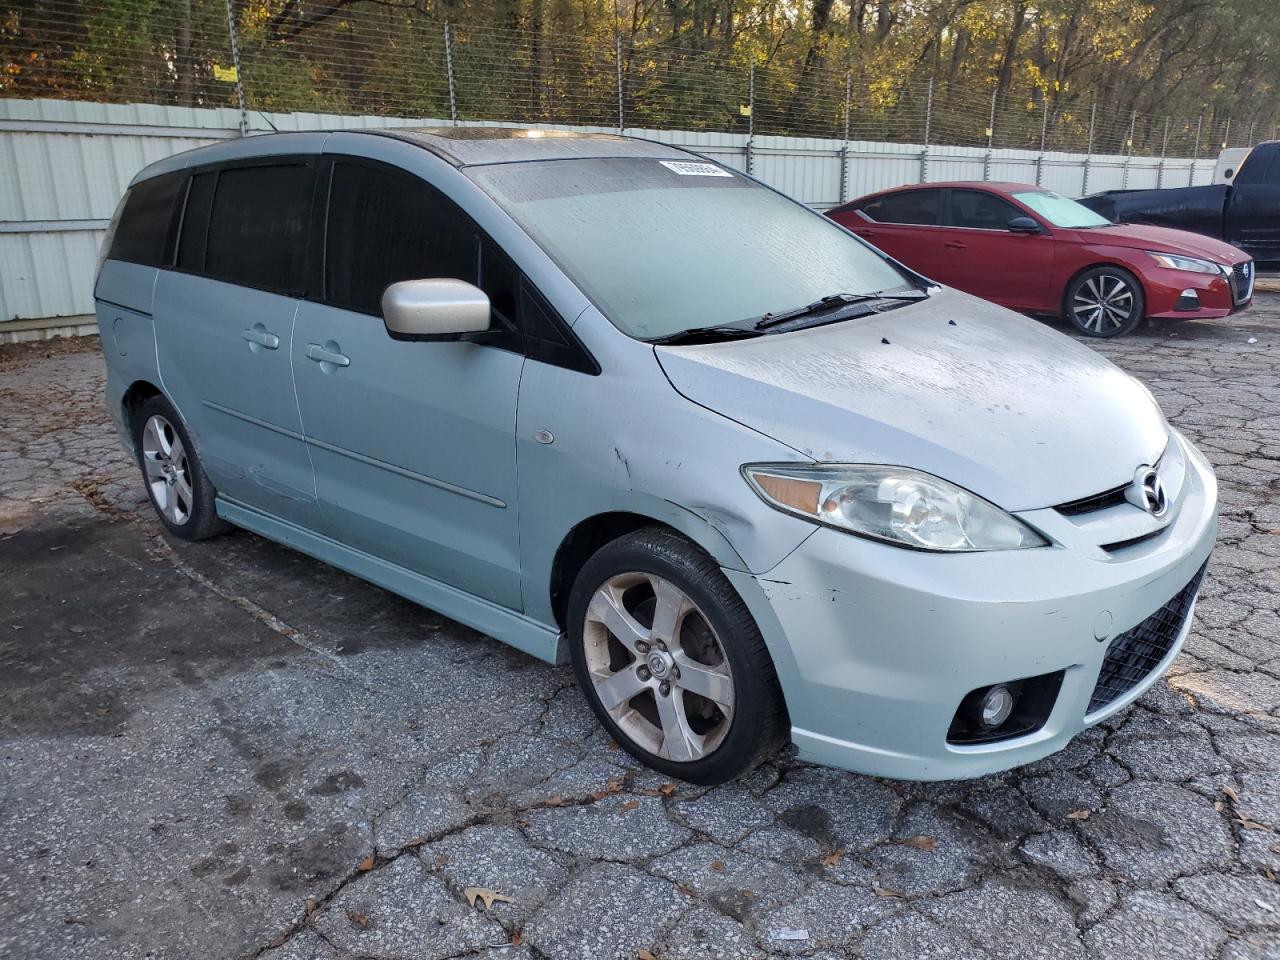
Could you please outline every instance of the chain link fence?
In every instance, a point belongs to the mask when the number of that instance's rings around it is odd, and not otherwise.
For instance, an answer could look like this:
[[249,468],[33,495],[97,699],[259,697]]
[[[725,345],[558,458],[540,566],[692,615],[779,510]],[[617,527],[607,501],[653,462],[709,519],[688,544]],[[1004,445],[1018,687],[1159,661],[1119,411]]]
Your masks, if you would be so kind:
[[1210,157],[1223,148],[1277,137],[1279,130],[1214,114],[1177,117],[1122,112],[1080,96],[1038,90],[1000,92],[926,78],[868,78],[817,57],[784,67],[754,58],[738,44],[732,53],[671,47],[658,41],[630,39],[609,24],[567,37],[504,25],[440,21],[409,5],[365,4],[347,7],[236,0],[32,0],[0,6],[0,96],[229,107],[255,111],[581,124],[608,128],[705,131],[933,145],[1178,158]]

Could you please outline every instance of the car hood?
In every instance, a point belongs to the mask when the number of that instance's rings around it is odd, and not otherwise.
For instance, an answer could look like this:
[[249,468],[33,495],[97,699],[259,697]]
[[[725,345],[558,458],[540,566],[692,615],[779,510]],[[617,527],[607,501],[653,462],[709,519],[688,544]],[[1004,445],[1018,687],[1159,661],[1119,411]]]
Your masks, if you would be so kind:
[[925,301],[869,317],[752,339],[701,345],[655,347],[656,357],[676,390],[688,399],[772,437],[816,461],[890,464],[917,468],[952,481],[1009,510],[1034,509],[1086,498],[1130,482],[1138,466],[1156,463],[1168,439],[1168,425],[1148,389],[1088,347],[1018,314],[947,288]]
[[1069,231],[1077,242],[1095,245],[1106,245],[1185,255],[1230,265],[1246,261],[1250,256],[1228,243],[1188,231],[1144,224],[1117,224],[1112,226]]

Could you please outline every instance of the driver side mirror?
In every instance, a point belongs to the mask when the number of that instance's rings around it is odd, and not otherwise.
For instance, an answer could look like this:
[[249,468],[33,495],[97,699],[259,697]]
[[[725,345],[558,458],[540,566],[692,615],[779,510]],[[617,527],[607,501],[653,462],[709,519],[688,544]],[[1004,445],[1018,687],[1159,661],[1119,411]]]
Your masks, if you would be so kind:
[[1007,225],[1007,229],[1013,233],[1020,233],[1029,234],[1041,232],[1040,226],[1035,220],[1030,217],[1024,216],[1019,216],[1011,219]]
[[381,301],[384,322],[391,338],[402,340],[449,340],[466,339],[468,335],[482,333],[490,329],[491,311],[489,298],[482,290],[462,280],[441,278],[400,281],[387,287]]

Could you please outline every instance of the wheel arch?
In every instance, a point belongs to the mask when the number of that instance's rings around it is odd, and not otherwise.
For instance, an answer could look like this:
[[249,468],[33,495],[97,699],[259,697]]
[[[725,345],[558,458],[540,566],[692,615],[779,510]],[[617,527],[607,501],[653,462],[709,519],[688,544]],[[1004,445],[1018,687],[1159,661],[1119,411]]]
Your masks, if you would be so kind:
[[134,437],[136,430],[136,418],[145,403],[153,397],[158,396],[165,397],[164,393],[157,385],[146,379],[139,379],[130,384],[121,397],[121,407],[122,419],[127,431],[127,440],[130,447],[134,446]]
[[557,548],[552,562],[548,587],[550,604],[556,623],[562,630],[566,629],[568,596],[579,573],[589,558],[605,544],[645,527],[654,526],[666,528],[687,538],[722,566],[745,569],[742,559],[726,538],[710,522],[682,507],[664,502],[666,509],[654,509],[647,513],[624,510],[601,512],[584,518],[575,524],[564,537]]

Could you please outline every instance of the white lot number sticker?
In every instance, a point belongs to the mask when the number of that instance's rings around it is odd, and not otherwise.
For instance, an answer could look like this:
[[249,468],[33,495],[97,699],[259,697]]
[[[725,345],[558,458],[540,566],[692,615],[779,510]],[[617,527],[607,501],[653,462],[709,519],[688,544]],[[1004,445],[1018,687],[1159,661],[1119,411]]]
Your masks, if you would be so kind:
[[711,163],[679,161],[659,161],[663,166],[682,176],[729,177],[733,175]]

